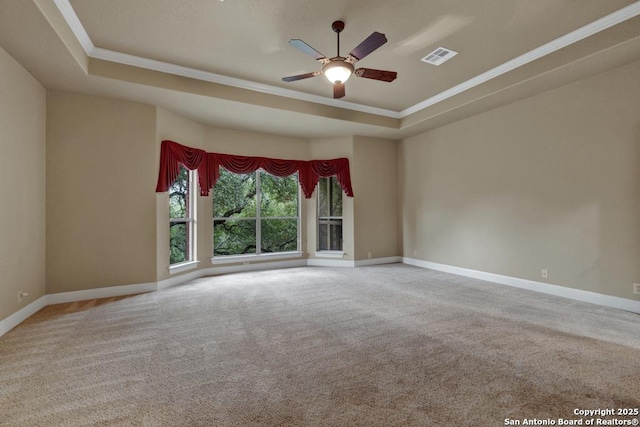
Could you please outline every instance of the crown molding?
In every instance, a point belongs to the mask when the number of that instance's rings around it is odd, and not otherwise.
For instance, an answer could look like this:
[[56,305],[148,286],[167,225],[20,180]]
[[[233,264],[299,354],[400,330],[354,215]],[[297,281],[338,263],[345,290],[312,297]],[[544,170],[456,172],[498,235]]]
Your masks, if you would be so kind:
[[62,15],[85,52],[89,57],[95,48],[93,43],[74,10],[68,0],[53,0],[56,6]]
[[255,82],[169,63],[96,47],[93,43],[70,3],[69,0],[53,0],[88,57],[137,67],[243,89],[356,111],[397,119],[402,119],[502,75],[506,73],[634,17],[640,14],[640,0],[547,43],[485,72],[401,111],[397,111],[344,101]]
[[392,118],[399,119],[401,113],[394,111],[340,100],[336,100],[317,95],[305,93],[289,89],[277,87],[219,74],[151,59],[136,56],[106,49],[95,47],[88,56],[92,58],[113,62],[190,78],[258,92],[269,94],[336,107]]

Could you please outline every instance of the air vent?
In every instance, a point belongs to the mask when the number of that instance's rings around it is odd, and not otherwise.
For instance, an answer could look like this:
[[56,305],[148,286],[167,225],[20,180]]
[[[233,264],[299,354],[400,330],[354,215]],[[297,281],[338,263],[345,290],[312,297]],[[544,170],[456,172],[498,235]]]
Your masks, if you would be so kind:
[[449,49],[441,47],[438,48],[423,58],[422,57],[421,61],[434,65],[438,66],[455,56],[458,52],[453,51]]

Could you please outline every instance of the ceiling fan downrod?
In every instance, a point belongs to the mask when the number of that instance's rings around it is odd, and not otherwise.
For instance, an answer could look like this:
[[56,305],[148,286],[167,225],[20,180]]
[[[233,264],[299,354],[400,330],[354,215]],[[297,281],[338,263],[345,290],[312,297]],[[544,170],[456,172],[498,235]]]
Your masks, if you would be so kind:
[[344,28],[345,26],[344,22],[342,21],[334,21],[332,24],[332,28],[335,33],[336,31],[337,37],[337,57],[340,57],[340,34]]

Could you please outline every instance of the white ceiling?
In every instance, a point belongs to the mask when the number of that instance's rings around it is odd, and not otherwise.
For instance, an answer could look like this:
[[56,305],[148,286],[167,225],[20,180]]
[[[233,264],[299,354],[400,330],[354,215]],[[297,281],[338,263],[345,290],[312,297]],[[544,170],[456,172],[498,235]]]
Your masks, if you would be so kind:
[[[640,1],[616,0],[333,0],[318,1],[306,0],[27,0],[1,0],[0,5],[0,44],[47,88],[116,97],[162,106],[206,124],[306,137],[358,134],[399,138],[456,120],[624,63],[640,59]],[[322,76],[291,83],[282,82],[281,77],[319,70],[320,64],[287,43],[290,38],[300,38],[329,57],[336,55],[336,38],[330,24],[339,18],[347,24],[341,36],[341,52],[343,56],[375,30],[386,34],[388,42],[356,65],[364,67],[398,71],[398,77],[392,84],[354,77],[346,83],[346,98],[333,100],[330,85]],[[439,67],[423,63],[419,60],[440,45],[460,53]]]

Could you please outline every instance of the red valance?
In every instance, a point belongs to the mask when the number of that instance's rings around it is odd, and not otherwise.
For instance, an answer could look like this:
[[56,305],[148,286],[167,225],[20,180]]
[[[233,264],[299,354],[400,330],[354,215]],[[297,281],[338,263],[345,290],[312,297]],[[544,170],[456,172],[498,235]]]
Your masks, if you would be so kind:
[[156,192],[166,192],[177,178],[180,168],[180,164],[191,170],[197,170],[201,196],[207,196],[219,178],[221,166],[233,173],[250,173],[260,168],[278,177],[288,176],[298,172],[300,185],[306,198],[310,198],[320,178],[335,175],[343,190],[347,196],[354,197],[350,178],[349,159],[341,158],[329,160],[314,160],[310,161],[275,159],[263,157],[242,156],[214,153],[207,153],[202,150],[185,146],[172,141],[166,140],[161,143],[160,166]]

